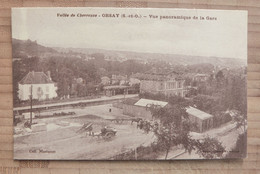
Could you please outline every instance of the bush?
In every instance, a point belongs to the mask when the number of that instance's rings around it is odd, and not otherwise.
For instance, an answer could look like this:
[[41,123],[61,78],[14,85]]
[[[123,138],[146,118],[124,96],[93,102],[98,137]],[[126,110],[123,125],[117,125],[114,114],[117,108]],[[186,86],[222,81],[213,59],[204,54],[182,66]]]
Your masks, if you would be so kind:
[[231,118],[230,114],[222,114],[214,116],[213,121],[213,127],[219,127],[219,126],[228,122],[232,120],[232,116]]

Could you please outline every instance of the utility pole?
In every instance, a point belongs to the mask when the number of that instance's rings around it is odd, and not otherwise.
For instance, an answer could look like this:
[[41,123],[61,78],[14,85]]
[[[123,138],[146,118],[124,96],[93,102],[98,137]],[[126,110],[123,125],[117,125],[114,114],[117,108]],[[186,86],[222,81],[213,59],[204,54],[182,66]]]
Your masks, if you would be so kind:
[[135,160],[137,160],[137,147],[135,147]]

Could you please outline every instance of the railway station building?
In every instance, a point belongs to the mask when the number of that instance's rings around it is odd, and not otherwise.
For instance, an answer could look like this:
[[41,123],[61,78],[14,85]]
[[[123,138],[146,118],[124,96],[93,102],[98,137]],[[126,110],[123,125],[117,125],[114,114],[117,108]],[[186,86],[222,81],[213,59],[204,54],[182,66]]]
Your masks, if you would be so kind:
[[178,96],[185,97],[187,91],[184,86],[185,81],[180,74],[176,72],[171,70],[157,69],[152,69],[152,70],[142,73],[136,74],[137,78],[140,79],[140,93],[144,93],[163,94],[166,96],[171,96],[175,95]]

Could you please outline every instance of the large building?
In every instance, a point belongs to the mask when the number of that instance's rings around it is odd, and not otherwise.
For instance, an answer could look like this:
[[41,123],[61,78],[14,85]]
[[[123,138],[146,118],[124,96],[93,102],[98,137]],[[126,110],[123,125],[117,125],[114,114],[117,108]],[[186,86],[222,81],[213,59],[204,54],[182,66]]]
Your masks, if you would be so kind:
[[166,107],[168,104],[168,102],[160,101],[156,100],[144,99],[128,99],[124,101],[123,106],[123,114],[135,117],[144,119],[145,120],[152,120],[154,119],[150,110],[151,105],[152,106],[161,107]]
[[197,74],[195,75],[194,75],[193,79],[194,81],[203,82],[207,81],[209,79],[210,75],[206,74]]
[[193,107],[190,107],[186,109],[186,111],[188,114],[190,120],[194,125],[193,131],[198,132],[200,133],[208,130],[212,128],[213,128],[213,115],[206,113],[200,110]]
[[142,74],[139,75],[139,79],[141,80],[140,85],[140,93],[146,93],[144,92],[154,93],[152,94],[158,93],[163,94],[167,96],[171,96],[175,95],[183,97],[186,95],[186,91],[184,87],[184,81],[179,74],[173,71],[167,71],[169,72],[154,70],[146,73]]
[[37,72],[31,71],[33,72],[29,72],[18,84],[19,91],[18,92],[18,96],[21,101],[29,100],[31,95],[32,95],[32,99],[41,100],[53,99],[53,98],[57,97],[57,91],[56,93],[57,88],[55,83],[52,80],[50,76],[50,72],[49,71],[47,76],[44,72]]

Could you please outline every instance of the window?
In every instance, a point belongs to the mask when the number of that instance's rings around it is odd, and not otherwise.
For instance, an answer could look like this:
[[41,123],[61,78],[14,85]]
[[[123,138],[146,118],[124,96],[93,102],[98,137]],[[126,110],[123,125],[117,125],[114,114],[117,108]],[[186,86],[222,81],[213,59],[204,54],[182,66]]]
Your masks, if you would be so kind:
[[175,86],[175,82],[172,82],[172,89],[177,88]]
[[172,84],[173,86],[172,82],[169,82],[169,89],[172,89]]
[[41,87],[38,87],[37,90],[37,94],[39,101],[43,95],[43,91]]
[[176,82],[173,82],[173,88],[176,88]]
[[46,94],[46,99],[49,99],[49,94]]
[[46,92],[49,92],[49,86],[46,86]]
[[164,83],[160,83],[160,85],[159,89],[162,90],[164,89],[163,84]]
[[167,82],[167,89],[171,89],[172,87],[172,83],[171,82]]
[[175,82],[167,82],[167,89],[174,89],[175,87]]
[[37,90],[39,92],[41,92],[42,88],[41,90],[41,87],[38,87]]
[[182,88],[182,82],[177,82],[177,88]]

